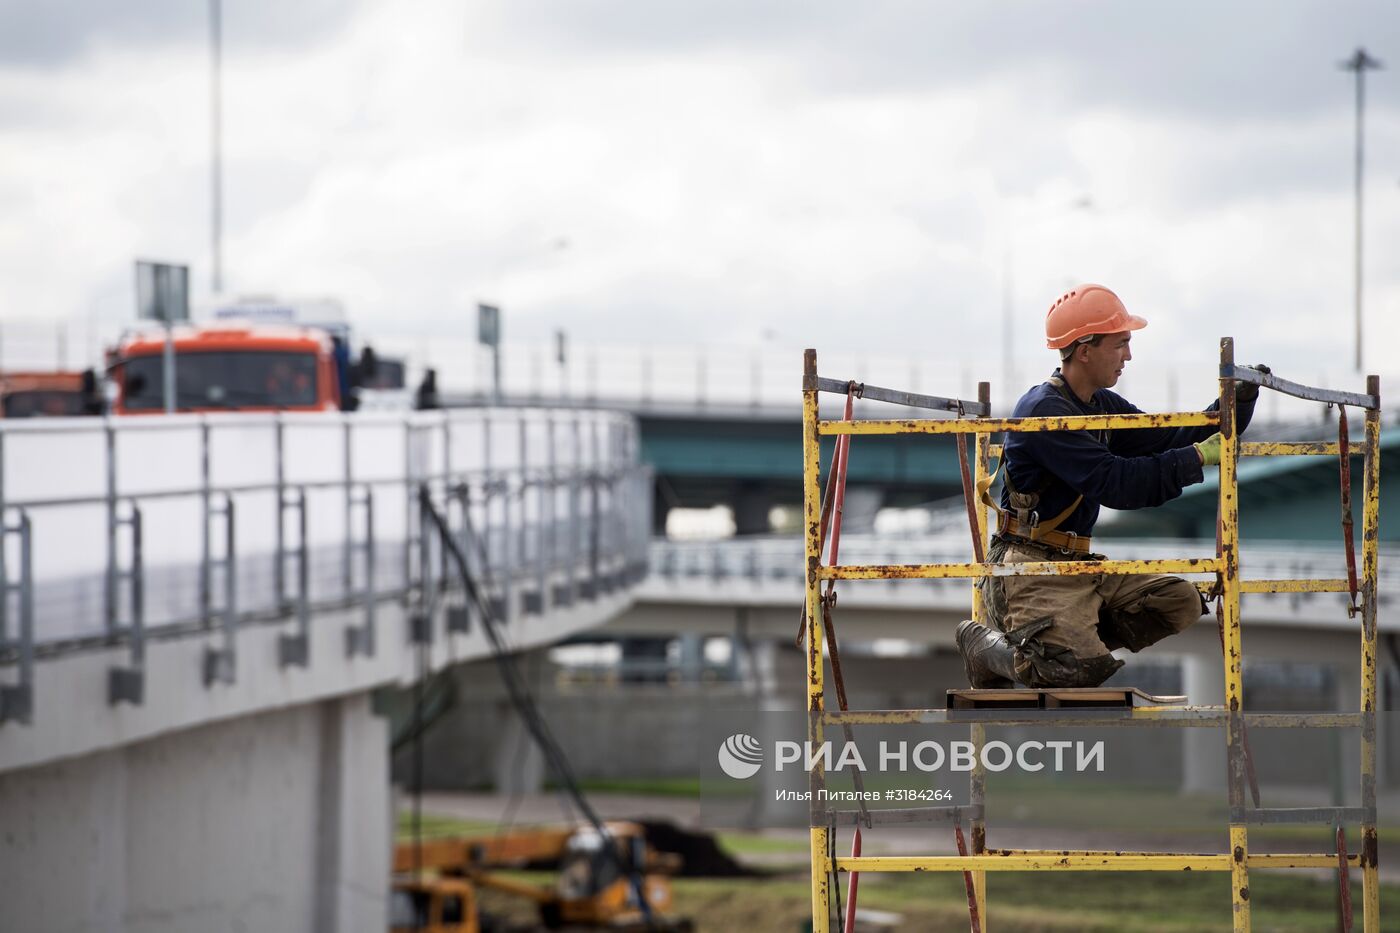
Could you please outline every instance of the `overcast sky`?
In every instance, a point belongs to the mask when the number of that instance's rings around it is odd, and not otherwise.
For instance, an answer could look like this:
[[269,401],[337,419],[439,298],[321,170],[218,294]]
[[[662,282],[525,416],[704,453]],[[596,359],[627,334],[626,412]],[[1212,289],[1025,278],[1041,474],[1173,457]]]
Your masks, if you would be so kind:
[[[1017,358],[1042,366],[1044,309],[1068,283],[1103,281],[1152,323],[1136,343],[1139,358],[1209,360],[1222,333],[1237,336],[1244,357],[1300,366],[1351,355],[1353,78],[1336,67],[1360,43],[1391,66],[1368,79],[1367,296],[1370,368],[1382,368],[1400,337],[1400,11],[1396,2],[971,3],[535,0],[466,3],[441,0],[226,0],[224,13],[226,277],[230,292],[338,296],[364,334],[465,332],[477,299],[503,304],[508,338],[542,340],[561,326],[577,341],[848,349],[964,362],[979,351],[1000,362],[1002,300],[1010,280]],[[188,261],[198,291],[209,289],[209,86],[206,6],[189,0],[0,0],[0,320],[130,317],[134,257]]]

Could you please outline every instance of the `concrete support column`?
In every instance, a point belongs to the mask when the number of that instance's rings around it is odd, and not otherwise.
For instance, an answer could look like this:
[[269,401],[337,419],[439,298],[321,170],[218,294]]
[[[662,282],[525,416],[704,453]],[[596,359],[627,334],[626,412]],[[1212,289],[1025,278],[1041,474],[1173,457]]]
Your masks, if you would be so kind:
[[621,650],[621,678],[627,682],[663,682],[666,678],[668,659],[667,651],[669,639],[656,637],[619,638],[619,646]]
[[0,929],[8,931],[90,930],[117,933],[226,933],[231,930],[308,930],[317,933],[382,933],[386,929],[393,818],[389,793],[386,722],[372,714],[367,694],[214,722],[119,748],[0,774]]
[[767,708],[778,693],[777,667],[778,645],[774,639],[759,639],[746,642],[749,648],[744,679],[746,684],[758,699],[760,708]]
[[699,682],[702,678],[704,666],[704,641],[701,635],[690,633],[678,635],[679,665],[681,677],[684,682],[693,683]]
[[737,535],[767,534],[771,531],[770,512],[774,504],[771,494],[761,487],[749,484],[742,484],[733,503],[734,518]]
[[[1341,794],[1333,798],[1338,805],[1360,804],[1360,735],[1357,729],[1331,729],[1330,742],[1337,768],[1336,777],[1339,781]],[[1338,711],[1356,713],[1360,708],[1360,676],[1359,663],[1332,666],[1334,690],[1333,708]]]
[[387,886],[378,882],[389,877],[394,826],[386,751],[388,744],[387,721],[373,714],[368,693],[320,704],[319,792],[316,797],[315,930],[319,933],[371,932],[384,929],[387,923]]
[[885,495],[884,490],[878,487],[861,486],[848,488],[845,495],[842,523],[843,533],[860,534],[874,533],[876,513],[883,507]]
[[493,761],[494,786],[498,794],[538,794],[544,789],[545,765],[543,755],[518,714],[509,703],[503,702],[499,704],[497,740]]
[[[1183,761],[1182,792],[1219,794],[1225,790],[1227,779],[1227,746],[1225,729],[1221,728],[1185,728],[1181,730]],[[1224,676],[1222,662],[1218,654],[1195,653],[1181,656],[1183,689],[1190,705],[1207,706],[1222,706],[1225,699]]]
[[672,504],[672,497],[665,495],[660,485],[665,479],[658,477],[653,490],[652,521],[652,534],[663,539],[666,535],[666,525],[669,510]]

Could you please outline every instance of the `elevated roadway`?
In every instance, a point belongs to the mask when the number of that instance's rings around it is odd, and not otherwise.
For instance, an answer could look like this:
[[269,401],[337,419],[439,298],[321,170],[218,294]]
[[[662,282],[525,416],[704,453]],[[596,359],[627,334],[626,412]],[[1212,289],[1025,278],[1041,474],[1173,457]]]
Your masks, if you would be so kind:
[[460,538],[513,651],[546,646],[599,625],[627,608],[646,564],[650,476],[637,460],[636,422],[618,412],[487,409],[469,412],[296,416],[232,415],[0,422],[0,485],[5,528],[0,557],[0,842],[0,928],[22,930],[385,930],[393,820],[388,729],[373,697],[445,667],[489,656],[482,620],[446,576],[443,548],[424,528],[415,500],[425,487]]

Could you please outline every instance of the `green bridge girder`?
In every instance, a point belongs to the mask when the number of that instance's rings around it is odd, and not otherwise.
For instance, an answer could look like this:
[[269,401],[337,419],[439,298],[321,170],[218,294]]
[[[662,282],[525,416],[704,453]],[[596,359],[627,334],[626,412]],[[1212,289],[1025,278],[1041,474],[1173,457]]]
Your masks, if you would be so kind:
[[[641,453],[666,489],[658,504],[702,506],[754,496],[764,501],[797,504],[801,498],[801,429],[799,420],[660,417],[641,415]],[[1242,534],[1251,540],[1340,541],[1340,500],[1337,461],[1329,457],[1246,458],[1240,468]],[[853,439],[848,483],[882,490],[885,504],[914,504],[959,495],[961,487],[954,440],[945,436],[864,436]],[[1158,508],[1115,513],[1098,527],[1101,536],[1212,538],[1216,506],[1215,480],[1208,471],[1208,482],[1188,488],[1182,496]],[[1400,495],[1384,495],[1384,489],[1400,490],[1400,431],[1390,430],[1382,434],[1382,540],[1400,540]],[[1360,528],[1361,460],[1353,458],[1353,505]],[[829,463],[835,438],[823,439],[823,468]],[[1352,439],[1359,437],[1359,418]]]
[[[801,425],[796,422],[659,421],[643,419],[642,458],[655,467],[657,474],[801,482]],[[959,486],[960,481],[954,442],[946,436],[898,436],[860,437],[853,445],[848,481],[860,484],[892,483],[899,485]],[[829,462],[835,438],[823,438],[823,463]]]

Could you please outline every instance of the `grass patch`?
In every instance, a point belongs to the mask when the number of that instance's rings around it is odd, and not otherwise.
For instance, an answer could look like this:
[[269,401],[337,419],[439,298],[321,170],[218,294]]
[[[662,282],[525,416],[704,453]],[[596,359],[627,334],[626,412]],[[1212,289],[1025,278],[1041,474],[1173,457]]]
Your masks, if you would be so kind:
[[626,794],[669,797],[698,797],[700,793],[700,781],[698,777],[677,777],[671,778],[660,777],[656,778],[626,778],[592,779],[579,782],[585,792]]
[[[478,820],[469,820],[425,812],[421,816],[422,833],[425,838],[462,835],[481,835],[496,832],[497,823]],[[413,817],[411,811],[401,811],[397,818],[396,834],[399,841],[411,840],[413,835]]]
[[716,836],[718,844],[730,855],[741,858],[746,855],[786,854],[790,853],[800,856],[802,861],[806,862],[810,849],[809,843],[801,840],[738,832],[718,832]]
[[[1123,833],[1216,833],[1226,838],[1229,810],[1222,796],[1183,794],[1174,787],[1155,788],[1095,782],[1091,783],[1039,781],[992,775],[987,786],[988,824],[994,830],[998,825],[1050,828],[1082,828],[1092,826]],[[1313,843],[1311,851],[1331,852],[1331,831],[1326,825],[1286,825],[1250,826],[1250,840]],[[1386,822],[1379,827],[1382,838],[1400,829],[1400,825]],[[1348,826],[1348,842],[1361,839],[1359,826]]]

